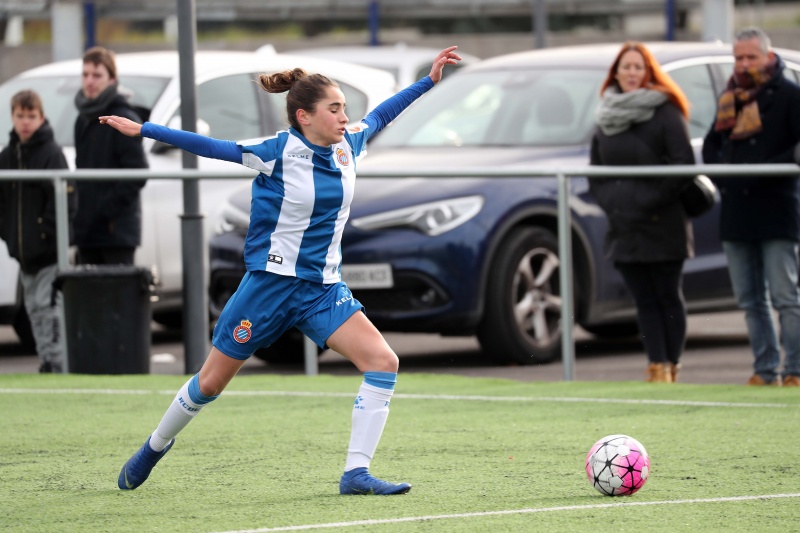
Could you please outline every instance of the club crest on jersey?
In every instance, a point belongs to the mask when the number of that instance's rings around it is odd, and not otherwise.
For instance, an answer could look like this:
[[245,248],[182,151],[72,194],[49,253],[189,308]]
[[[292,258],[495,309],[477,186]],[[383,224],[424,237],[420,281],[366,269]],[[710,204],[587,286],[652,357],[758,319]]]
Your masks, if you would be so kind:
[[250,321],[245,319],[240,322],[242,323],[233,330],[233,337],[236,342],[241,343],[246,343],[250,339],[252,334],[251,330],[252,324]]
[[346,152],[341,148],[337,148],[336,151],[336,155],[337,159],[341,166],[348,166],[349,164],[349,158]]

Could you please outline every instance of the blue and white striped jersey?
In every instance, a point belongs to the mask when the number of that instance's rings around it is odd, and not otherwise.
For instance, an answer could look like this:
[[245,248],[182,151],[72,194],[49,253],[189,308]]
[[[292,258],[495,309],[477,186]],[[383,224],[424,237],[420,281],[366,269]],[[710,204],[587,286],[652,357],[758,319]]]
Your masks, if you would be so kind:
[[342,142],[324,147],[311,144],[299,131],[291,128],[258,144],[245,146],[229,141],[222,141],[149,123],[143,124],[142,135],[177,146],[198,155],[236,162],[258,171],[252,187],[251,217],[245,245],[245,263],[248,271],[262,270],[315,282],[328,284],[340,281],[342,231],[348,218],[354,191],[357,161],[366,154],[366,144],[369,138],[382,129],[415,100],[434,85],[431,79],[427,77],[388,99],[372,110],[357,128],[347,131]]

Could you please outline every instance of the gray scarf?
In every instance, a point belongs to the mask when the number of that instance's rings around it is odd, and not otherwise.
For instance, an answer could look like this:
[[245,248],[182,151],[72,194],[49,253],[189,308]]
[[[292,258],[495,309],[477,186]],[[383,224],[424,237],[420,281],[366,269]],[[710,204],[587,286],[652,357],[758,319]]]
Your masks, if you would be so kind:
[[626,131],[634,124],[645,122],[652,118],[655,112],[655,108],[666,102],[668,98],[663,92],[642,88],[621,94],[615,86],[609,86],[603,94],[602,99],[595,112],[595,120],[605,135],[612,136]]
[[96,119],[99,115],[100,117],[118,95],[118,83],[113,83],[104,90],[94,99],[89,99],[85,97],[82,90],[79,90],[75,97],[74,101],[80,115],[92,120]]

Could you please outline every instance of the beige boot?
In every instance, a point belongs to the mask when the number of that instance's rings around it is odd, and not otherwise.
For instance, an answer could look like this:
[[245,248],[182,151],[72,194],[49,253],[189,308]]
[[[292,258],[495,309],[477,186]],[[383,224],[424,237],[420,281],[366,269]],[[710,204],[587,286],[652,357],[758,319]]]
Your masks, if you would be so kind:
[[650,363],[647,368],[646,382],[672,383],[672,375],[669,368],[669,365],[665,363]]
[[681,364],[670,363],[670,367],[671,381],[675,384],[678,380],[678,375],[680,371],[681,367]]

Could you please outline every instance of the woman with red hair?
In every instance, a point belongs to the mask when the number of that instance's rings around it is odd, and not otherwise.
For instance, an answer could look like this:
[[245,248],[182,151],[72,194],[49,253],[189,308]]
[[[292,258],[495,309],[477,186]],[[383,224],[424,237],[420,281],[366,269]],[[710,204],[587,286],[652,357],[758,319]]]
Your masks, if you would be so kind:
[[[634,178],[597,178],[590,180],[590,189],[600,206],[607,214],[609,225],[605,243],[606,253],[619,271],[635,301],[641,338],[649,360],[646,380],[652,382],[675,382],[686,335],[686,308],[682,290],[682,269],[685,259],[693,255],[693,236],[691,223],[680,202],[680,193],[691,179],[657,178],[643,176]],[[601,90],[602,99],[596,111],[597,128],[591,144],[591,165],[636,165],[691,164],[695,162],[687,128],[688,102],[678,85],[664,72],[649,50],[642,43],[626,42],[611,66]]]

